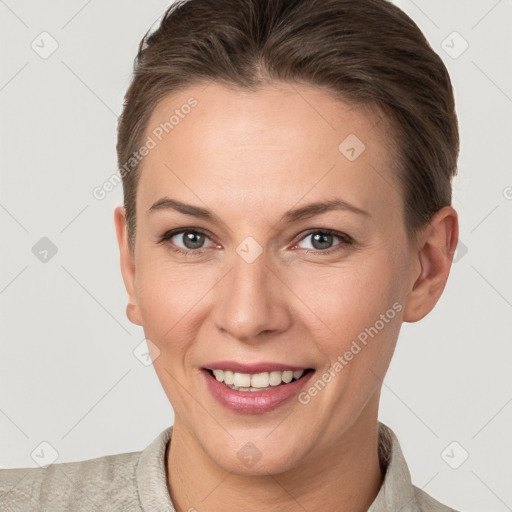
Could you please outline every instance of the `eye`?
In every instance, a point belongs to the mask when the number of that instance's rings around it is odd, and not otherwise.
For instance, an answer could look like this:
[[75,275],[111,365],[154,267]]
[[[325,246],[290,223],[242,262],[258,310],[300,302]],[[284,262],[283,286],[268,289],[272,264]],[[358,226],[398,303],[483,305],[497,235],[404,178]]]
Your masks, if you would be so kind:
[[309,253],[317,253],[328,254],[335,251],[342,250],[353,244],[353,241],[351,237],[345,234],[331,230],[323,230],[317,229],[306,234],[297,245],[298,246],[305,241],[310,240],[309,248],[306,243],[306,247],[302,246]]
[[[201,255],[206,249],[211,248],[220,247],[211,240],[206,233],[197,228],[181,228],[166,232],[158,241],[159,244],[166,243],[172,251],[185,255]],[[294,247],[300,247],[309,253],[326,255],[336,251],[341,251],[354,243],[352,238],[348,234],[326,229],[316,229],[304,235],[298,243]],[[301,245],[310,238],[310,243],[305,246]],[[210,241],[210,246],[205,246],[206,241]]]
[[[203,251],[209,247],[204,247],[204,245],[206,240],[210,240],[206,233],[196,228],[188,228],[184,229],[180,229],[167,232],[162,236],[158,243],[171,242],[169,245],[170,249],[178,253],[185,254],[202,254]],[[212,242],[212,246],[214,247],[217,245]]]

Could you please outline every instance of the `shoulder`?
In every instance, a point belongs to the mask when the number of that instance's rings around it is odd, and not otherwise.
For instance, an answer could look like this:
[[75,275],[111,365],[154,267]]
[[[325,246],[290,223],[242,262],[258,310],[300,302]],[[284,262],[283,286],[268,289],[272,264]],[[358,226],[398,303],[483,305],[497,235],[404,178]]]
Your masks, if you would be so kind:
[[424,491],[420,489],[415,486],[413,486],[417,504],[421,512],[459,512],[454,509],[445,505],[444,505],[436,500],[431,496]]
[[379,422],[379,459],[384,472],[384,480],[380,490],[369,512],[384,512],[401,510],[403,512],[457,512],[457,511],[437,501],[427,493],[413,484],[409,470],[398,440],[393,431],[383,423]]
[[100,457],[77,462],[58,463],[40,468],[0,469],[0,512],[23,512],[35,510],[58,512],[86,512],[100,510],[106,512],[140,512],[144,510],[157,510],[161,512],[175,512],[167,487],[166,466],[166,452],[172,432],[172,426],[162,431],[144,450]]
[[28,468],[0,469],[0,500],[2,504],[2,510],[12,511],[25,510],[67,510],[71,511],[94,510],[140,510],[136,484],[136,470],[141,451],[100,457],[78,462],[58,463],[40,468]]

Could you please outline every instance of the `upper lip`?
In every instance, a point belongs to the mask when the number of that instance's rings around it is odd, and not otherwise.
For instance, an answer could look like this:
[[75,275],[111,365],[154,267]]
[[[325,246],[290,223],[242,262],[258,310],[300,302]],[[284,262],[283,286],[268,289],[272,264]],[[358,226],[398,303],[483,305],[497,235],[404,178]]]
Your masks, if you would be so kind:
[[273,371],[283,371],[290,370],[295,371],[308,369],[310,367],[272,362],[244,363],[233,361],[216,361],[205,364],[204,368],[210,370],[218,369],[226,371],[230,371],[240,373],[254,374]]

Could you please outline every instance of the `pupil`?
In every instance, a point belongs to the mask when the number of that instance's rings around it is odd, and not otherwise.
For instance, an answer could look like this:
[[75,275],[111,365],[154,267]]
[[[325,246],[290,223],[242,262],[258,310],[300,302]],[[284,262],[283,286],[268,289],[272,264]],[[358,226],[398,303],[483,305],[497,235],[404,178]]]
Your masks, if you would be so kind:
[[190,232],[185,234],[184,239],[185,246],[190,249],[193,249],[200,248],[202,244],[204,241],[204,235],[201,233],[199,233]]
[[[316,233],[318,234],[314,234],[313,239],[312,245],[317,249],[324,249],[329,248],[332,242],[332,239],[333,235],[328,234]],[[320,242],[319,243],[317,247],[316,242]]]

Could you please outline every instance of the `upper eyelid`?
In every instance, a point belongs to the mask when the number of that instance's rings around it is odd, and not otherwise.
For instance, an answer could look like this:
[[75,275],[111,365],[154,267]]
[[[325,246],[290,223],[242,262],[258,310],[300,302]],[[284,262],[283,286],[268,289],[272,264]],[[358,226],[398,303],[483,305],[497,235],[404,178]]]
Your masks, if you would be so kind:
[[[341,243],[346,242],[352,242],[353,240],[351,236],[342,232],[327,228],[312,228],[294,237],[293,246],[299,243],[309,236],[318,233],[328,234],[336,237],[340,239]],[[216,243],[209,234],[208,231],[201,228],[176,228],[176,229],[165,232],[162,236],[159,242],[165,241],[175,236],[188,232],[194,232],[202,234],[209,238],[211,242]],[[196,252],[207,248],[203,247],[195,250],[193,249],[188,249],[191,251]],[[317,251],[320,252],[325,252],[329,249],[325,251]]]
[[[349,235],[344,233],[333,230],[327,229],[314,229],[308,231],[295,241],[294,240],[293,246],[295,246],[304,240],[308,237],[317,233],[327,234],[335,237],[340,240],[339,244],[335,244],[334,246],[324,250],[317,250],[313,252],[323,253],[322,252],[326,253],[333,249],[338,245],[346,244],[351,246],[354,242],[353,238]],[[311,251],[311,249],[306,249],[307,251]]]
[[[185,233],[189,232],[193,232],[205,235],[211,242],[215,243],[214,241],[207,231],[200,228],[176,228],[178,229],[166,231],[159,239],[158,243],[164,242],[170,239],[175,236]],[[199,248],[198,250],[205,249],[203,248]]]

